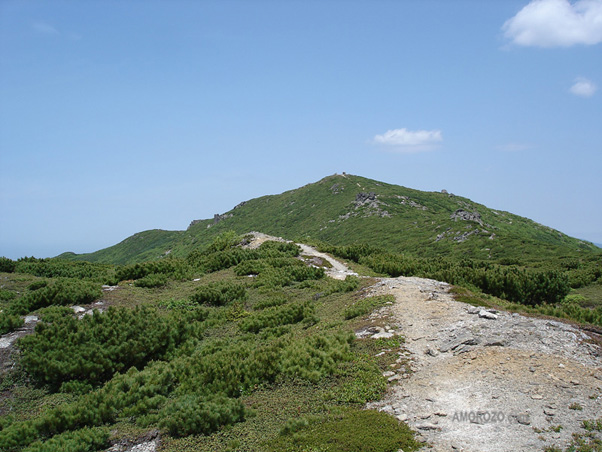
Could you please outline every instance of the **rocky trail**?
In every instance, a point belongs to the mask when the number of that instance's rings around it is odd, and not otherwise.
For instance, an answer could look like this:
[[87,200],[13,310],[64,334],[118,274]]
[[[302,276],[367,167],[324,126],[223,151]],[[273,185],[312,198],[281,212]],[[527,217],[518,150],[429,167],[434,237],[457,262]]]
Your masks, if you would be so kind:
[[[528,317],[514,313],[484,309],[453,300],[448,283],[413,277],[381,278],[367,292],[367,296],[393,294],[395,303],[373,313],[369,318],[373,325],[355,333],[359,337],[389,337],[400,334],[406,340],[399,353],[398,365],[384,373],[390,383],[389,391],[384,399],[367,406],[392,414],[418,432],[425,445],[420,452],[513,452],[542,451],[551,446],[563,448],[569,445],[573,433],[585,433],[581,421],[602,418],[602,351],[588,334],[569,324],[558,321]],[[329,261],[333,267],[326,274],[339,280],[354,272],[342,263],[306,245],[300,245],[304,256],[315,256]],[[274,238],[261,234],[256,237],[261,241]]]
[[390,332],[402,335],[406,340],[400,355],[408,357],[411,364],[386,373],[392,384],[385,399],[368,406],[393,414],[416,430],[428,444],[423,451],[509,452],[524,451],[542,451],[548,446],[567,447],[574,432],[583,434],[582,421],[600,418],[602,414],[602,361],[600,348],[591,342],[589,336],[573,326],[561,322],[527,317],[506,312],[492,312],[453,300],[447,284],[427,279],[401,277],[392,279],[383,279],[370,289],[370,294],[393,294],[396,302],[371,316],[375,323],[386,321]]

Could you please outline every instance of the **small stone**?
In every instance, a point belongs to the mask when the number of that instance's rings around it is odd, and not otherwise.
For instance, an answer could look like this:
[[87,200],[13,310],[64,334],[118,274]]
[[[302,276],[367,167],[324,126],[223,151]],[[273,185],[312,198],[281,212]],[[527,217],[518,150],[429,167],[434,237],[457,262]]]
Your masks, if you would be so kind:
[[408,418],[407,414],[403,413],[396,416],[396,417],[399,421],[403,422],[407,420]]
[[385,371],[387,372],[383,372],[382,376],[386,378],[390,377],[396,374],[394,373],[396,372],[390,371]]
[[436,424],[430,423],[424,423],[420,424],[417,424],[416,427],[419,430],[438,430],[439,428]]
[[480,318],[490,319],[491,320],[495,320],[499,317],[495,314],[484,310],[480,310],[478,314]]
[[574,385],[579,385],[581,384],[580,381],[576,380],[571,380],[570,383],[572,383]]
[[550,408],[544,408],[544,414],[548,416],[555,416],[557,412],[554,410]]
[[539,400],[543,399],[543,396],[540,394],[535,394],[530,397],[535,400]]
[[86,310],[86,309],[80,306],[72,306],[71,308],[74,312],[75,314],[79,314],[85,312]]
[[557,366],[560,368],[564,368],[565,366],[561,363]]
[[517,415],[516,418],[518,423],[524,425],[530,425],[531,423],[529,414],[523,413],[524,414]]
[[536,370],[535,368],[531,366],[530,368],[529,366],[529,371],[531,372],[535,372]]

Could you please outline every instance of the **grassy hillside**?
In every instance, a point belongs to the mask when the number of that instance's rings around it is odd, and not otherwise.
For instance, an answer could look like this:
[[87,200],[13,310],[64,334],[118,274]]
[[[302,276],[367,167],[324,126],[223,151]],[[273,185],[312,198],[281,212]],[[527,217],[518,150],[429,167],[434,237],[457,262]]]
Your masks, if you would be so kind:
[[211,220],[194,221],[186,231],[148,231],[137,234],[112,247],[89,254],[77,255],[68,252],[60,257],[69,259],[111,263],[128,263],[160,258],[167,254],[182,257],[194,249],[207,245],[219,233],[228,230],[244,233],[255,230],[278,236],[307,241],[323,241],[336,245],[363,243],[422,257],[451,256],[492,260],[509,259],[538,260],[556,256],[579,255],[601,252],[593,244],[570,237],[560,232],[522,217],[507,212],[495,210],[462,197],[447,193],[420,191],[350,175],[333,175],[314,183],[277,195],[264,196],[241,203],[233,209]]

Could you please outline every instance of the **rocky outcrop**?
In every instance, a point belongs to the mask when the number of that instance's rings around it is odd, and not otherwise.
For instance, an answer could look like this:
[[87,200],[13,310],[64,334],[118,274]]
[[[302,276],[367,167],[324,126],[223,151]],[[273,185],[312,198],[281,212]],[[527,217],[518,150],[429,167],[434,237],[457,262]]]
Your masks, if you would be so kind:
[[226,219],[233,217],[233,214],[215,214],[213,219],[213,223],[206,226],[209,228],[212,226],[213,226]]
[[356,195],[356,198],[354,202],[357,209],[358,208],[364,206],[368,206],[374,208],[378,206],[376,199],[377,197],[376,193],[372,192],[367,193],[361,192]]
[[459,209],[451,214],[450,218],[455,221],[459,220],[468,221],[472,221],[477,223],[483,226],[483,222],[481,216],[477,211],[471,212],[467,211],[463,209]]

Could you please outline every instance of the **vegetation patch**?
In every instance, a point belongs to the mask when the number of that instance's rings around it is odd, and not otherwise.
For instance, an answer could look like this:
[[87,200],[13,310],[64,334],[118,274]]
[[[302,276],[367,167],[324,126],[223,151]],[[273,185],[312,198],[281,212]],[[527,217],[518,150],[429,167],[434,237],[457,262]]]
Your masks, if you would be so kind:
[[374,310],[388,304],[392,304],[395,300],[393,295],[383,295],[379,296],[369,297],[357,300],[354,304],[346,309],[343,314],[344,318],[347,320],[368,314]]
[[324,419],[311,419],[307,420],[299,419],[290,422],[279,437],[269,442],[266,446],[266,450],[272,452],[291,452],[314,451],[345,452],[395,452],[401,449],[408,451],[418,450],[419,445],[414,439],[413,433],[405,424],[401,424],[391,416],[384,413],[370,410],[342,410],[340,414],[330,416]]

